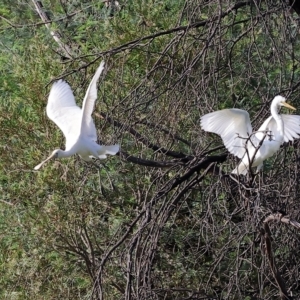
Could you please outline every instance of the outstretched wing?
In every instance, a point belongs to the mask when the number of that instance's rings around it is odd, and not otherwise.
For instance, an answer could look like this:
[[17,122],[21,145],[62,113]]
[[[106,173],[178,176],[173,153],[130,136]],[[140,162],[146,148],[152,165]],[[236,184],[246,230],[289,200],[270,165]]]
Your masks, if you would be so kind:
[[61,129],[67,140],[74,136],[78,136],[79,132],[79,126],[81,119],[81,109],[76,105],[74,96],[70,87],[65,81],[59,80],[53,84],[49,95],[47,107],[46,109],[48,117]]
[[298,139],[300,136],[300,116],[298,115],[293,115],[281,114],[282,117],[284,125],[284,140],[285,142],[292,141],[295,139]]
[[92,117],[91,116],[94,108],[95,101],[97,98],[97,82],[104,68],[104,61],[102,61],[91,81],[87,90],[86,93],[83,103],[82,108],[82,114],[81,129],[80,129],[82,134],[90,136],[92,135],[95,127]]
[[206,131],[215,133],[221,136],[224,144],[228,151],[239,158],[243,157],[245,153],[245,144],[247,140],[252,133],[252,128],[248,112],[243,110],[237,109],[223,109],[225,110],[216,111],[205,115],[201,117],[201,125],[202,129]]
[[[46,109],[48,117],[61,129],[66,139],[66,148],[68,148],[68,145],[72,145],[73,141],[79,136],[80,132],[82,115],[82,111],[76,104],[75,99],[73,93],[69,84],[62,80],[59,80],[53,84],[49,95],[47,107]],[[97,141],[96,129],[91,119],[91,123],[89,125],[89,135],[93,140]]]
[[[284,132],[283,141],[286,142],[292,141],[296,139],[300,138],[300,117],[299,115],[295,115],[281,114],[281,117],[283,121],[284,127]],[[265,130],[270,131],[272,135],[277,136],[281,135],[280,134],[275,120],[271,115],[261,126],[256,134],[256,135],[260,140],[265,133],[264,132]]]

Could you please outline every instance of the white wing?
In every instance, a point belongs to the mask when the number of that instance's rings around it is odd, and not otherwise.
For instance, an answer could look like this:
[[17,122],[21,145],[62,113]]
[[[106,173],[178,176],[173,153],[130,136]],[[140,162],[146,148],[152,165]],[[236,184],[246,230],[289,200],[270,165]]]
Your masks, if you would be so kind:
[[292,141],[295,139],[298,139],[300,136],[300,116],[298,115],[289,115],[283,114],[281,115],[284,123],[284,140],[285,142]]
[[47,107],[46,109],[48,117],[61,129],[67,141],[66,143],[70,142],[74,138],[79,135],[80,130],[81,114],[81,109],[76,105],[74,96],[70,87],[65,81],[59,80],[53,84],[49,95]]
[[97,99],[97,87],[96,85],[99,78],[104,68],[104,61],[102,61],[91,81],[86,93],[83,103],[82,108],[82,112],[81,133],[83,134],[90,135],[91,132],[95,126],[92,118],[91,115],[93,111],[94,107],[95,100]]
[[201,125],[202,129],[206,131],[215,133],[221,136],[224,144],[228,151],[240,158],[244,157],[245,151],[245,144],[247,139],[252,132],[252,128],[248,112],[243,110],[237,109],[225,109],[219,111],[213,112],[205,115],[201,117]]
[[[281,117],[283,121],[284,125],[284,136],[283,138],[284,142],[288,142],[300,138],[300,116],[298,115],[293,115],[281,114]],[[262,125],[259,129],[258,131],[264,131],[266,130],[271,131],[272,135],[276,136],[280,134],[275,120],[271,115]],[[255,135],[260,139],[264,136],[264,132],[259,132]]]
[[[66,148],[68,149],[72,144],[74,140],[79,136],[80,132],[82,115],[82,111],[76,104],[74,96],[69,84],[62,80],[59,80],[53,84],[49,95],[47,107],[46,109],[48,117],[61,129],[66,139]],[[97,139],[96,129],[92,119],[89,125],[89,135],[92,140],[96,141]]]

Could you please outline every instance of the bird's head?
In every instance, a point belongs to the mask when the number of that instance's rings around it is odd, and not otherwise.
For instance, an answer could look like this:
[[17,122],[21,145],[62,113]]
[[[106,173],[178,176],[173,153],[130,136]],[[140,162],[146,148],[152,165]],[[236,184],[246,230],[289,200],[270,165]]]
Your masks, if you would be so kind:
[[297,109],[286,102],[286,98],[282,96],[279,95],[275,97],[272,102],[272,106],[273,104],[276,105],[277,107],[281,107],[283,106],[293,110],[295,110]]
[[49,161],[49,159],[53,159],[60,158],[61,157],[61,153],[64,152],[60,149],[55,149],[52,153],[48,158]]

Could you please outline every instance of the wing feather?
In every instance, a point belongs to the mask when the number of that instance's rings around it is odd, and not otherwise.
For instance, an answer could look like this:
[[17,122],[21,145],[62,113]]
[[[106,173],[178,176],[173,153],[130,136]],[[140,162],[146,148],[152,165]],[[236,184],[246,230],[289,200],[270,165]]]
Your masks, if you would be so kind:
[[[48,99],[48,103],[46,109],[48,117],[61,129],[66,139],[66,149],[68,149],[72,144],[74,140],[78,137],[80,133],[82,116],[82,111],[76,104],[74,96],[71,88],[68,83],[62,80],[59,80],[52,85]],[[92,119],[91,119],[88,126],[89,130],[87,135],[93,140],[96,141],[97,139],[96,129]]]
[[240,158],[244,157],[245,151],[245,145],[246,141],[249,137],[252,132],[252,128],[248,112],[243,110],[237,109],[223,109],[225,110],[216,111],[205,115],[201,117],[201,125],[202,129],[206,131],[215,133],[220,135],[226,148],[234,155]]
[[[288,142],[300,138],[300,116],[298,115],[293,115],[281,114],[281,117],[283,121],[284,127],[284,136],[283,138],[284,142]],[[259,129],[258,131],[259,131],[256,135],[259,139],[264,135],[263,131],[267,130],[272,132],[270,133],[275,136],[279,136],[280,134],[279,130],[278,130],[276,121],[275,120],[271,115],[262,125]]]
[[284,140],[285,142],[292,141],[295,139],[298,139],[300,136],[300,116],[298,115],[291,115],[283,114],[281,115],[284,123]]
[[82,107],[82,114],[81,129],[81,133],[89,135],[94,127],[95,127],[93,120],[91,116],[92,113],[94,108],[95,101],[97,98],[97,82],[104,68],[104,61],[102,61],[91,81],[87,90],[85,96]]
[[46,109],[48,117],[61,129],[67,141],[69,140],[74,136],[78,135],[80,127],[79,126],[81,118],[81,109],[76,105],[74,96],[70,87],[65,81],[59,80],[53,84],[49,95],[47,107]]

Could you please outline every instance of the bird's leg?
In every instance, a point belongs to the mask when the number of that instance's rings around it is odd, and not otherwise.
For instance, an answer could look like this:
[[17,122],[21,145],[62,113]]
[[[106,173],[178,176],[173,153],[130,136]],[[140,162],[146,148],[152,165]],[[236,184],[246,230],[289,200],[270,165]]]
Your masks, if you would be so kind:
[[104,191],[101,181],[101,169],[102,163],[100,166],[96,164],[94,160],[92,159],[88,161],[87,162],[88,166],[90,167],[94,166],[97,169],[99,177],[99,188],[100,192],[104,197],[105,195]]
[[99,165],[97,165],[92,159],[89,163],[96,167],[100,172],[100,168],[101,169]]
[[105,195],[104,190],[102,185],[101,182],[101,174],[100,170],[101,170],[96,164],[92,163],[96,166],[97,166],[98,170],[99,180],[99,186],[100,192],[104,197]]
[[[106,170],[110,170],[109,169],[105,164],[106,163],[101,162],[104,160],[97,158],[95,158],[95,160],[93,162],[94,165],[97,165],[98,168],[102,167]],[[99,160],[99,165],[94,162],[98,162]]]
[[[100,178],[100,171],[102,166],[104,168],[102,169],[106,172],[108,180],[109,180],[111,187],[112,190],[115,190],[115,187],[110,177],[108,172],[109,170],[109,169],[104,163],[100,162],[99,161],[100,166],[98,165],[93,161],[92,160],[92,164],[97,167],[99,176],[99,180]],[[102,160],[99,159],[95,159],[100,161]],[[101,189],[102,191],[102,188]]]

